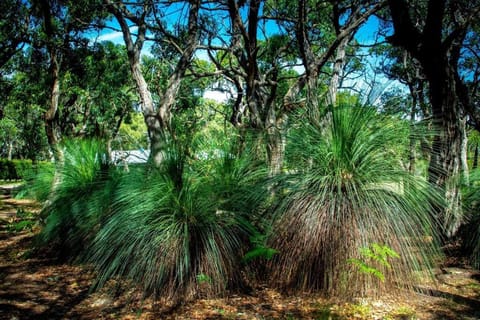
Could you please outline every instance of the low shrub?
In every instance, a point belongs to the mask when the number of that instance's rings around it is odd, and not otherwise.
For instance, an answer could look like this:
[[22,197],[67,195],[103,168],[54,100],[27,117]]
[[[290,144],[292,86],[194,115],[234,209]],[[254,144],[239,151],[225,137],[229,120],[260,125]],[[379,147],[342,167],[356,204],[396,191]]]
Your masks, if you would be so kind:
[[41,171],[43,167],[53,166],[48,162],[38,162],[34,163],[28,159],[13,159],[15,160],[0,159],[0,180],[19,180],[28,178],[35,175],[37,172]]

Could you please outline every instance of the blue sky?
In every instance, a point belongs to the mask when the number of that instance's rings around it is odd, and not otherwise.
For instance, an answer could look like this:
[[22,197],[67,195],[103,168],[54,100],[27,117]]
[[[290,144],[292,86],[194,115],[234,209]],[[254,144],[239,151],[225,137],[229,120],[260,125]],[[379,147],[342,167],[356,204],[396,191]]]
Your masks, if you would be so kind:
[[[379,20],[375,17],[370,17],[360,28],[354,38],[361,44],[366,45],[370,45],[374,43],[377,37],[377,33],[379,28]],[[115,19],[107,23],[108,28],[101,30],[90,35],[92,41],[110,41],[117,44],[124,44],[123,35]],[[348,86],[354,86],[363,91],[367,90],[368,85],[363,79],[356,79],[358,80],[346,82]],[[206,94],[207,97],[222,101],[226,99],[226,94],[209,90]],[[377,81],[379,81],[381,87],[387,88],[392,85],[397,86],[401,84],[394,83],[382,76],[377,76]],[[270,21],[266,25],[266,32],[268,36],[278,32],[278,27],[275,23]],[[147,41],[144,45],[142,53],[148,55],[152,45],[152,41]],[[208,60],[208,57],[205,51],[200,51],[196,54],[198,58]],[[172,10],[169,14],[171,19],[178,18],[179,14],[178,7],[177,10]],[[376,65],[376,62],[373,57],[369,58],[367,57],[368,63],[372,65]],[[133,26],[129,29],[134,35],[137,31],[138,27]],[[300,73],[304,71],[303,67],[299,67],[295,70]],[[373,79],[373,70],[369,70],[366,72],[370,73]],[[260,32],[259,34],[259,39],[263,36]],[[220,15],[218,20],[220,20]]]

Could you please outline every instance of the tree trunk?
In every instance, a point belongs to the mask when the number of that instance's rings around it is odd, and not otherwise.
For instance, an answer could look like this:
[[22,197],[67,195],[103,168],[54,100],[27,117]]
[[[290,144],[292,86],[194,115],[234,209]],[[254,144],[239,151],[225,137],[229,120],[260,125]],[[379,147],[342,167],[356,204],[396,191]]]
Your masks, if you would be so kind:
[[477,141],[475,144],[474,155],[473,160],[472,169],[476,169],[478,166],[479,149],[479,146]]
[[346,52],[347,47],[352,37],[348,36],[341,39],[336,50],[336,53],[333,68],[333,73],[330,81],[327,100],[327,103],[331,105],[336,105],[337,94],[340,82],[340,79],[343,73],[343,69],[345,64]]
[[142,111],[147,128],[150,141],[150,157],[154,165],[159,165],[162,158],[161,154],[163,147],[164,141],[163,141],[165,125],[168,117],[162,114],[163,118],[160,118],[155,109],[153,98],[143,75],[140,61],[142,48],[145,40],[147,29],[147,25],[145,21],[145,17],[152,9],[149,3],[145,3],[143,9],[143,14],[141,20],[137,17],[133,18],[137,23],[138,29],[136,36],[135,41],[130,31],[130,26],[127,22],[127,17],[131,19],[131,14],[126,11],[122,5],[109,0],[104,0],[104,3],[108,6],[109,10],[116,18],[122,30],[123,37],[126,47],[133,79],[134,79],[141,102]]
[[441,222],[444,228],[444,236],[450,238],[455,235],[459,227],[462,223],[462,210],[461,205],[460,182],[462,167],[462,162],[461,158],[463,142],[465,135],[465,118],[459,116],[462,114],[455,90],[455,83],[452,71],[447,61],[442,61],[439,65],[432,60],[433,63],[429,64],[430,68],[426,68],[426,72],[430,86],[430,94],[432,106],[432,115],[435,135],[433,140],[431,157],[428,170],[429,176],[429,181],[442,189],[444,193],[447,205],[443,210],[439,210],[438,214]]
[[[177,43],[178,47],[181,47],[180,58],[173,73],[169,78],[167,88],[162,97],[156,110],[152,96],[141,70],[141,66],[140,61],[142,48],[146,37],[147,27],[146,18],[152,10],[152,3],[146,1],[143,5],[143,15],[140,19],[120,5],[110,0],[104,0],[111,12],[115,16],[121,27],[128,54],[132,75],[136,84],[138,92],[140,96],[143,115],[148,131],[150,142],[150,158],[155,166],[160,165],[166,141],[167,134],[171,133],[170,120],[171,122],[171,109],[174,103],[183,78],[192,58],[197,46],[199,31],[198,25],[199,21],[200,0],[189,0],[188,35],[182,44]],[[130,27],[126,20],[126,17],[138,25],[138,29],[135,42],[130,31]]]
[[283,166],[283,162],[285,153],[285,146],[286,144],[284,132],[287,117],[288,116],[284,115],[279,119],[276,118],[274,108],[270,108],[270,110],[267,121],[267,126],[266,130],[267,134],[267,151],[268,163],[271,177],[280,173]]
[[[416,140],[415,135],[411,133],[409,139],[409,172],[413,175],[415,174],[416,166]],[[414,129],[415,124],[416,106],[416,99],[413,99],[412,103],[412,107],[410,115],[410,126],[412,132]]]
[[54,24],[55,24],[51,11],[52,10],[51,5],[47,0],[39,2],[43,18],[43,30],[46,36],[46,45],[50,60],[51,89],[50,96],[50,102],[49,107],[45,114],[45,129],[48,143],[57,165],[63,163],[63,153],[59,147],[58,144],[59,135],[57,131],[57,123],[56,123],[60,93],[60,58],[56,43],[57,37]]
[[[454,9],[447,0],[430,0],[422,4],[426,10],[423,14],[424,24],[420,30],[415,20],[420,16],[412,15],[420,6],[410,1],[402,0],[388,0],[395,31],[394,35],[388,38],[393,45],[401,46],[420,62],[429,84],[429,92],[432,109],[433,128],[434,136],[429,167],[429,181],[441,188],[444,193],[446,204],[445,208],[438,208],[437,214],[442,224],[445,238],[451,238],[457,231],[462,221],[462,216],[460,188],[460,180],[462,172],[462,151],[465,141],[465,119],[456,87],[458,78],[458,65],[462,44],[467,33],[467,23],[452,23],[448,19],[464,13],[449,10]],[[470,21],[464,17],[464,21]]]
[[45,112],[45,127],[48,143],[53,154],[55,162],[59,164],[63,163],[63,154],[62,150],[58,147],[58,138],[57,125],[56,123],[58,108],[60,93],[60,80],[59,76],[60,70],[60,65],[57,54],[53,49],[50,54],[50,58],[51,60],[50,64],[52,80],[51,92],[49,109]]
[[12,160],[13,146],[13,142],[10,140],[8,143],[7,159],[11,161]]
[[462,129],[461,129],[463,133],[461,151],[461,163],[462,181],[464,185],[469,185],[469,177],[468,156],[468,139],[466,127],[466,118],[464,118],[461,123],[463,127]]
[[165,143],[165,132],[169,124],[170,116],[164,112],[160,114],[156,112],[152,96],[142,72],[139,59],[131,61],[131,67],[132,75],[136,84],[141,101],[142,111],[147,128],[150,142],[150,158],[155,166],[159,166],[162,160],[162,153]]

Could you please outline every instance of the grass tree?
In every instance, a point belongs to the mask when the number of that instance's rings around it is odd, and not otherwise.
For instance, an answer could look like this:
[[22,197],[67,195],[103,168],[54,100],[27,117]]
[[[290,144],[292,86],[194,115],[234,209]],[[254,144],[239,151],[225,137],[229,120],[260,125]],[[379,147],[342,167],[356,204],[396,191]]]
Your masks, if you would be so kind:
[[254,206],[254,197],[247,198],[256,175],[251,173],[248,164],[225,151],[197,152],[191,158],[177,143],[169,143],[163,152],[161,165],[157,167],[148,167],[131,172],[122,180],[114,200],[113,210],[107,222],[99,231],[89,252],[89,260],[98,270],[97,286],[101,287],[108,280],[119,276],[131,280],[142,289],[144,294],[176,301],[202,295],[221,294],[230,287],[241,285],[240,261],[247,247],[252,228],[249,222],[249,208]]
[[464,185],[463,192],[463,203],[467,219],[467,223],[462,226],[460,235],[463,243],[463,248],[464,254],[470,258],[470,261],[474,267],[479,268],[480,266],[480,215],[479,211],[480,205],[480,169],[472,169],[469,179],[469,185]]
[[321,290],[327,294],[342,297],[375,293],[382,289],[411,284],[412,273],[428,269],[430,258],[436,253],[435,240],[435,224],[431,221],[433,204],[439,199],[423,179],[410,175],[401,164],[403,141],[407,141],[391,119],[381,117],[372,109],[365,107],[338,107],[328,113],[328,119],[319,121],[311,120],[292,126],[287,147],[288,173],[276,178],[279,200],[273,215],[273,233],[268,244],[279,252],[268,265],[275,285],[286,289]]
[[[38,245],[53,248],[56,255],[61,259],[74,260],[81,254],[92,238],[101,223],[103,217],[109,209],[111,195],[114,191],[117,178],[108,168],[105,145],[102,141],[95,140],[72,140],[63,142],[64,164],[58,169],[59,183],[54,189],[47,188],[50,192],[47,202],[40,215],[45,219],[45,225],[38,237]],[[37,181],[32,184],[33,191],[37,191],[44,184],[53,178],[47,174],[54,175],[53,170],[48,166],[48,172],[40,172],[37,177]],[[47,198],[44,193],[40,193],[41,197]]]

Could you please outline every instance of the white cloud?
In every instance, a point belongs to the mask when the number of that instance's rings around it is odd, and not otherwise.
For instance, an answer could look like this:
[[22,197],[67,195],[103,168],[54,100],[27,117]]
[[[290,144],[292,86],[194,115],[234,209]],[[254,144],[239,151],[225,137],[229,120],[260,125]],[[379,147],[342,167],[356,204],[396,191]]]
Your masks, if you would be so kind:
[[[96,38],[96,41],[100,41],[98,42],[105,41],[110,41],[116,43],[123,43],[123,33],[120,31],[114,31],[104,34],[101,35]],[[134,26],[129,28],[131,33],[135,33],[138,31],[138,27],[136,26]]]

